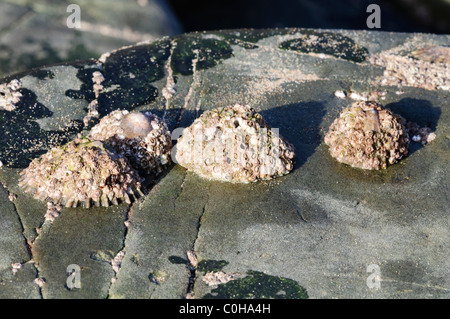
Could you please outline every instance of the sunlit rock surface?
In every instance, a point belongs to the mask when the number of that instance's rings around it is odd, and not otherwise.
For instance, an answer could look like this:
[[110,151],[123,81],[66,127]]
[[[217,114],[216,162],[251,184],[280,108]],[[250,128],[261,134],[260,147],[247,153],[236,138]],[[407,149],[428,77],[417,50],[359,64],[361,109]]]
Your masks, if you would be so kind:
[[[289,29],[237,30],[186,34],[128,47],[104,54],[97,60],[70,62],[63,65],[43,67],[0,79],[0,86],[20,79],[20,98],[11,110],[0,110],[1,211],[0,228],[0,295],[12,298],[204,298],[246,298],[253,296],[270,298],[448,298],[450,289],[448,277],[449,225],[449,92],[445,75],[447,66],[435,59],[435,70],[444,72],[440,82],[430,86],[412,85],[411,79],[394,77],[410,73],[393,73],[417,62],[413,54],[425,46],[449,46],[450,37],[445,35]],[[87,134],[96,121],[83,121],[93,104],[100,119],[116,109],[150,111],[165,120],[175,141],[205,110],[238,104],[251,106],[295,148],[295,163],[291,172],[274,180],[240,184],[204,180],[175,163],[156,179],[146,180],[147,193],[137,201],[109,207],[77,208],[55,208],[24,193],[18,185],[19,174],[33,160],[53,147],[70,141],[78,134]],[[335,160],[324,143],[324,136],[341,111],[356,101],[374,99],[385,107],[435,134],[434,140],[426,144],[410,141],[408,156],[379,172],[350,167]],[[81,273],[81,289],[67,282],[69,265],[79,265]],[[419,67],[413,78],[434,80],[436,73],[423,73]],[[213,286],[211,278],[233,279]],[[94,76],[101,72],[104,79],[98,87]]]

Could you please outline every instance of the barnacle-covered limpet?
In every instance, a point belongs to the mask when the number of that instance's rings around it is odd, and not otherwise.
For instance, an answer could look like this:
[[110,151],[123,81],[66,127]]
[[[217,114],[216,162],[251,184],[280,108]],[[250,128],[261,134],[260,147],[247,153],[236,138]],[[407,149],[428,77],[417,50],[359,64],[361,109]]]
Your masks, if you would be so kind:
[[112,148],[119,154],[124,156],[129,160],[131,165],[137,169],[140,173],[147,174],[159,174],[170,164],[171,160],[170,154],[172,146],[171,135],[164,121],[160,118],[150,112],[143,113],[139,112],[129,112],[126,110],[116,110],[101,119],[99,123],[92,128],[89,135],[90,138],[101,141]]
[[182,166],[196,173],[201,176],[209,179],[239,183],[247,183],[259,180],[267,180],[289,173],[293,168],[295,153],[293,145],[284,140],[278,133],[278,129],[272,129],[252,107],[237,104],[235,105],[206,111],[189,127],[184,130],[174,149],[173,159]]
[[122,202],[131,203],[131,200],[143,195],[141,188],[141,179],[137,172],[132,168],[127,160],[107,148],[102,142],[84,138],[78,138],[68,143],[52,149],[40,157],[34,159],[26,169],[22,171],[19,185],[35,198],[44,201],[50,201],[57,205],[62,205],[66,207],[74,207],[81,206],[88,208],[92,206],[108,206]]
[[354,167],[365,169],[384,169],[389,165],[395,163],[408,154],[409,140],[409,136],[405,127],[406,121],[400,116],[393,113],[388,109],[383,108],[380,104],[372,101],[357,101],[341,112],[340,116],[333,122],[325,136],[324,141],[329,147],[330,154],[338,161]]
[[416,87],[431,90],[450,90],[450,68],[448,68],[450,61],[450,48],[445,46],[428,45],[411,52],[411,48],[416,46],[416,41],[412,41],[388,50],[373,54],[369,57],[369,62],[375,65],[382,66],[384,69],[383,75],[375,78],[372,82],[374,84],[379,84],[383,86],[396,86],[401,87],[405,86]]

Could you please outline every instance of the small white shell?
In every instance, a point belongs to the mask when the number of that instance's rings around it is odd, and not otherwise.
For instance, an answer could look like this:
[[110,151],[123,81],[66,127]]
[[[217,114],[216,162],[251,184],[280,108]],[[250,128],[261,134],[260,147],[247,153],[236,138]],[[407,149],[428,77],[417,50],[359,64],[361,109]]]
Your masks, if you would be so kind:
[[346,94],[345,92],[341,90],[336,90],[338,91],[335,91],[334,95],[339,98],[344,99],[345,99],[347,95]]

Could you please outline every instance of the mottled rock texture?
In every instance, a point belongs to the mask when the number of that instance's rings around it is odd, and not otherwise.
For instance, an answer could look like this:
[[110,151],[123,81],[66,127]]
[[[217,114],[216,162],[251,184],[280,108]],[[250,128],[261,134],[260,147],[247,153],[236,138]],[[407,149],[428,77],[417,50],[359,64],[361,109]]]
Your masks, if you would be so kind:
[[[394,73],[417,62],[413,52],[429,46],[449,46],[450,37],[446,35],[391,33],[341,30],[270,29],[266,30],[233,30],[185,34],[127,47],[103,54],[99,59],[38,68],[1,79],[0,86],[17,79],[21,81],[21,97],[13,110],[0,110],[0,180],[4,185],[0,190],[1,203],[0,234],[0,257],[0,295],[12,298],[252,298],[446,298],[450,297],[449,266],[449,153],[450,93],[442,80],[429,86],[415,85],[413,79],[435,79],[435,74],[417,68],[413,78],[402,78],[410,73]],[[150,112],[165,120],[175,143],[182,132],[206,111],[237,104],[251,106],[295,148],[295,162],[290,173],[272,180],[245,184],[206,180],[174,163],[156,178],[145,180],[146,192],[138,201],[108,207],[76,208],[56,208],[25,193],[18,185],[19,174],[34,160],[53,147],[65,144],[80,134],[86,136],[96,122],[115,110]],[[369,97],[395,113],[436,135],[427,145],[411,140],[408,154],[397,163],[382,170],[363,170],[335,161],[323,139],[331,124],[345,108]],[[69,265],[79,265],[81,289],[67,283]],[[211,274],[223,274],[230,281],[209,285]],[[84,120],[93,107],[95,102],[98,119]],[[101,88],[93,78],[99,79],[97,71],[102,73]],[[445,66],[435,64],[436,70],[444,70]]]

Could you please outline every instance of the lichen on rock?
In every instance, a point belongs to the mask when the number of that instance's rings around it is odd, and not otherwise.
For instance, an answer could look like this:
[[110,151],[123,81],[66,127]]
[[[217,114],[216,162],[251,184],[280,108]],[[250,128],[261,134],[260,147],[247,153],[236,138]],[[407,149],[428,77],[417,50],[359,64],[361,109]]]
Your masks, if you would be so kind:
[[357,101],[347,108],[343,110],[338,118],[333,122],[324,138],[324,142],[328,145],[331,156],[340,162],[347,164],[353,167],[372,170],[384,169],[388,166],[397,162],[408,154],[409,140],[409,136],[405,127],[406,120],[400,116],[395,114],[388,109],[383,108],[379,103],[368,101]]
[[189,127],[184,130],[175,147],[173,157],[177,163],[201,176],[209,179],[239,183],[247,183],[259,180],[267,180],[289,173],[293,168],[295,154],[294,147],[278,134],[278,129],[272,129],[252,107],[237,104],[235,105],[206,111]]
[[125,158],[121,157],[106,147],[103,143],[86,138],[78,138],[68,143],[52,149],[40,157],[34,159],[26,169],[22,171],[19,185],[35,198],[44,201],[50,201],[56,205],[63,205],[67,207],[74,207],[81,206],[88,208],[92,206],[108,206],[122,202],[131,203],[131,199],[136,198],[142,195],[141,186],[141,178]]

